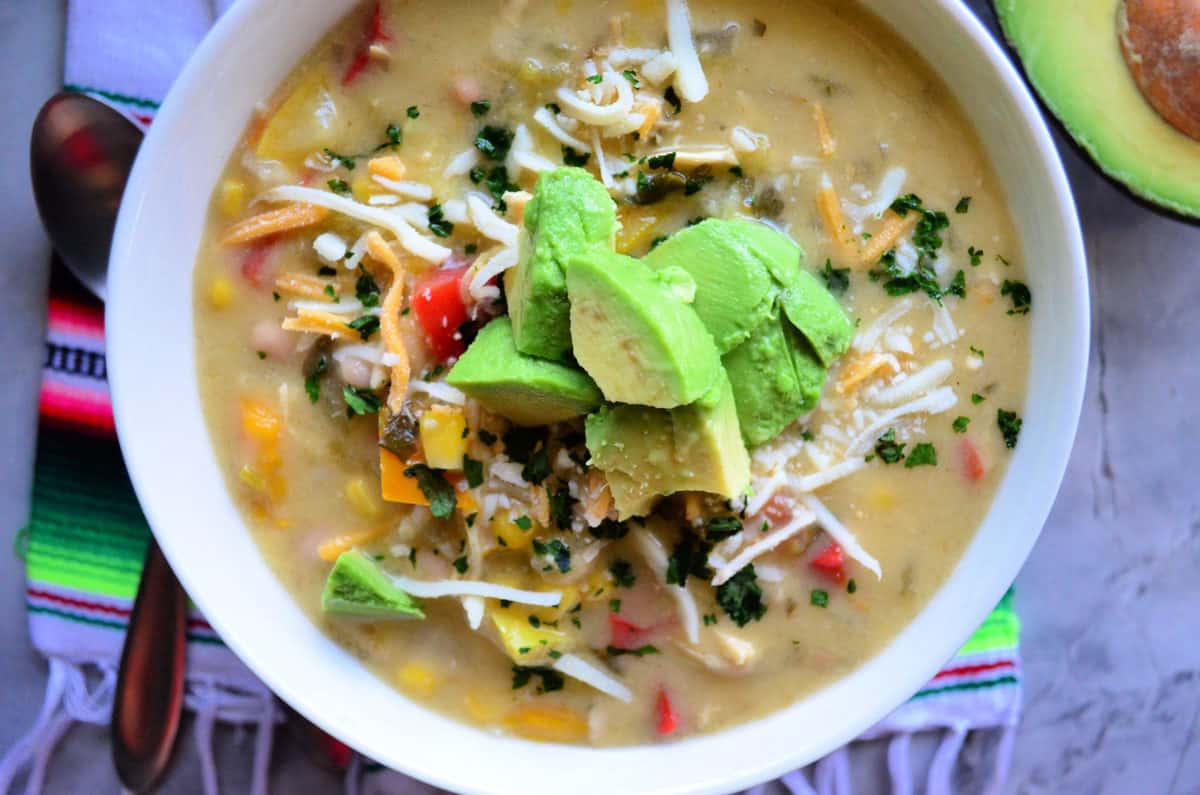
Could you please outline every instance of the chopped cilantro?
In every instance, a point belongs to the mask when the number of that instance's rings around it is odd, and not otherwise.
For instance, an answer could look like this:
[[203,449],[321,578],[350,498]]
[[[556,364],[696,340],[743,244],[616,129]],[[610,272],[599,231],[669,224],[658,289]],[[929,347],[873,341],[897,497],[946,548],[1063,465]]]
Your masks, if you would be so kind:
[[391,147],[399,147],[402,143],[402,130],[396,124],[392,123],[385,128],[385,134],[387,138],[387,142],[376,148],[381,149]]
[[904,450],[905,444],[896,442],[896,433],[894,428],[889,428],[886,432],[879,437],[874,447],[875,453],[885,464],[893,464],[901,461],[904,457]]
[[521,463],[528,463],[535,450],[543,440],[543,429],[513,426],[503,434],[505,452],[509,458]]
[[374,315],[363,315],[351,321],[347,324],[350,328],[358,332],[362,340],[368,340],[380,327],[380,320],[378,316]]
[[[531,667],[513,666],[512,690],[517,690],[522,688],[530,682],[532,677],[536,676],[541,680],[541,684],[537,687],[536,693],[541,694],[562,690],[565,683],[563,676],[553,668],[543,667]],[[528,648],[524,648],[524,652],[528,653]]]
[[735,516],[718,516],[710,519],[705,528],[705,538],[711,542],[719,542],[743,530],[742,520]]
[[622,72],[622,76],[626,78],[632,85],[635,89],[640,87],[640,82],[638,79],[635,71],[627,69]]
[[522,478],[528,482],[539,486],[552,472],[546,450],[543,448],[529,458],[528,462],[524,466],[522,470]]
[[333,284],[326,284],[323,290],[323,293],[334,302],[339,302],[339,296]]
[[589,533],[596,538],[603,539],[615,540],[623,538],[627,535],[629,528],[625,523],[609,519],[604,519],[599,525],[589,528]]
[[522,516],[515,519],[513,523],[520,529],[524,531],[529,531],[532,527],[532,520],[527,516]]
[[603,80],[603,76],[600,74],[595,74],[587,77],[586,79],[589,83],[596,84],[600,84]]
[[972,393],[970,397],[971,403],[977,405],[981,403],[985,400],[984,396],[977,393]]
[[478,512],[472,512],[465,517],[465,523],[468,528],[473,527],[477,519]]
[[937,462],[937,455],[934,447],[931,443],[923,442],[915,445],[909,454],[905,464],[905,468],[912,468],[923,465],[936,466]]
[[372,390],[364,388],[356,388],[345,384],[343,388],[343,398],[347,408],[347,416],[373,414],[378,413],[382,407],[382,403],[378,397]]
[[443,238],[448,237],[453,231],[454,227],[453,223],[445,219],[443,209],[440,204],[433,204],[428,211],[428,223],[430,231],[436,236]]
[[664,154],[652,156],[648,158],[647,163],[648,167],[652,169],[661,169],[670,170],[673,168],[676,157],[676,152],[669,152]]
[[647,644],[634,649],[626,649],[617,647],[610,645],[605,648],[608,655],[613,656],[630,655],[638,657],[642,657],[651,654],[656,654],[660,653],[658,648],[650,644]]
[[571,528],[572,521],[571,506],[574,500],[570,495],[568,488],[564,486],[557,491],[552,492],[547,487],[547,495],[550,508],[550,516],[554,526],[561,530],[566,530]]
[[716,624],[718,620],[716,614],[709,613],[704,615],[702,619],[705,626],[710,626]]
[[610,612],[615,613],[619,613],[621,608],[622,601],[619,599],[614,598],[609,600],[609,608]]
[[356,297],[362,304],[364,308],[373,308],[379,305],[380,301],[380,287],[372,276],[363,269],[361,274],[356,281],[355,288]]
[[475,148],[492,160],[503,161],[506,157],[512,144],[513,134],[507,128],[490,125],[486,125],[479,132],[474,141]]
[[973,267],[977,267],[981,264],[984,253],[982,250],[978,249],[973,246],[969,246],[968,253],[970,260],[970,265]]
[[491,102],[488,100],[477,100],[470,103],[470,109],[472,113],[476,118],[480,118],[487,114],[491,108]]
[[972,199],[972,196],[964,196],[956,203],[955,210],[956,214],[966,214],[969,210]]
[[849,594],[854,594],[857,590],[857,586],[856,581],[852,578],[850,578],[847,583],[846,589]]
[[551,102],[544,105],[545,108],[556,115],[561,114],[562,111],[560,106],[556,103]]
[[740,165],[736,165],[729,168],[729,173],[736,177],[740,178],[744,176],[744,170]]
[[673,114],[679,114],[682,109],[682,103],[673,85],[668,87],[664,93],[664,99],[673,107]]
[[327,266],[322,266],[317,270],[317,275],[322,277],[335,276],[337,275],[337,269]]
[[419,110],[417,106],[413,105],[414,106],[409,106],[406,110],[406,114],[409,119],[415,119],[419,118],[420,114]]
[[483,462],[472,458],[468,455],[464,454],[463,459],[463,471],[469,488],[475,488],[479,486],[483,483]]
[[810,605],[817,607],[824,608],[828,606],[829,599],[829,595],[827,591],[820,589],[813,589],[810,593]]
[[954,295],[964,299],[966,291],[964,271],[960,269],[956,273],[950,283],[943,291],[943,295]]
[[1022,420],[1015,412],[999,409],[997,413],[997,422],[1003,436],[1006,447],[1010,449],[1015,448],[1017,444],[1018,438],[1022,425]]
[[701,190],[714,179],[711,175],[697,173],[688,177],[684,186],[684,195],[687,196],[693,195]]
[[820,273],[828,290],[835,295],[840,295],[845,293],[849,286],[850,282],[850,268],[833,268],[831,260],[827,258],[823,269]]
[[562,146],[563,161],[566,166],[585,167],[590,159],[590,153],[586,152],[577,152],[573,147],[566,145]]
[[480,429],[477,434],[479,439],[486,445],[491,446],[497,441],[498,437],[493,433],[485,429]]
[[970,418],[965,416],[958,416],[953,422],[952,427],[955,433],[961,434],[966,432],[967,429],[970,422]]
[[767,608],[762,599],[762,594],[753,565],[749,564],[717,588],[717,600],[719,605],[737,626],[742,627],[751,622],[760,620],[767,613]]
[[980,358],[984,358],[985,354],[983,350],[975,347],[976,346],[969,346],[969,351],[973,354]]
[[430,504],[430,511],[435,518],[446,519],[452,515],[456,505],[456,495],[453,485],[448,482],[441,471],[433,469],[425,464],[414,464],[404,470],[405,477],[415,478],[422,493],[428,500]]
[[1006,280],[1001,285],[1000,296],[1011,296],[1013,308],[1007,311],[1007,315],[1023,315],[1029,312],[1031,305],[1031,291],[1023,282]]
[[352,155],[346,155],[340,154],[328,148],[324,148],[323,151],[325,155],[334,167],[341,166],[352,171],[355,167],[356,156]]
[[995,259],[1003,265],[1006,266],[1012,265],[1008,259],[1001,255],[995,255]]
[[336,178],[328,180],[327,185],[332,192],[342,195],[347,195],[351,193],[350,185],[343,179]]
[[465,574],[469,567],[469,564],[466,556],[462,555],[453,561],[453,566],[459,574]]
[[707,560],[711,545],[689,532],[684,532],[674,548],[668,560],[666,575],[666,583],[684,587],[689,575],[702,580],[708,579],[711,575]]
[[571,552],[569,547],[557,538],[543,543],[536,539],[532,541],[535,554],[552,560],[561,573],[565,574],[571,570]]
[[615,582],[618,587],[630,588],[635,584],[636,578],[634,573],[632,564],[626,560],[617,558],[613,560],[609,566],[609,571],[613,577]]

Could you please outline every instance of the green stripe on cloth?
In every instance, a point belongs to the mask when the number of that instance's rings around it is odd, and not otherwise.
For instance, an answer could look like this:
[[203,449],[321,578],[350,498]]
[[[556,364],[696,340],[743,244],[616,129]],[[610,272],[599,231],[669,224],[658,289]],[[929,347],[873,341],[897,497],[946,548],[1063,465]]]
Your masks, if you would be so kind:
[[75,84],[64,84],[64,90],[70,92],[94,94],[116,103],[130,105],[135,107],[153,110],[158,108],[160,103],[147,99],[104,90],[92,87]]
[[1010,589],[1001,600],[993,611],[960,650],[958,654],[969,654],[1006,649],[1014,649],[1019,645],[1020,621],[1013,607],[1013,591]]
[[[26,608],[29,613],[48,615],[70,621],[124,632],[127,627],[127,623],[122,621],[96,618],[40,605],[26,603]],[[186,632],[186,641],[219,646],[224,646],[223,642],[216,636],[191,632]]]
[[1007,675],[995,679],[982,681],[961,683],[935,688],[925,689],[920,691],[911,698],[915,700],[952,692],[975,691],[1006,685],[1017,685],[1019,680],[1015,676]]

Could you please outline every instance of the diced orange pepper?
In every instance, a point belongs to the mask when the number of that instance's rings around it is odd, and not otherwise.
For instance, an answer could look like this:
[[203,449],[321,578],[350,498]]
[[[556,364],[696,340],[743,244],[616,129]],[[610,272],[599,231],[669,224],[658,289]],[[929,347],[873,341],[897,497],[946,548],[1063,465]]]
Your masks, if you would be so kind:
[[271,445],[277,443],[281,429],[281,421],[277,412],[269,406],[262,402],[251,398],[244,398],[241,402],[241,416],[242,428],[248,437],[264,445]]
[[[428,506],[430,502],[421,491],[415,478],[405,476],[404,471],[415,462],[406,462],[387,449],[380,447],[381,482],[381,496],[385,501],[406,504]],[[478,510],[478,504],[467,491],[457,491],[457,504],[460,511],[470,513]]]

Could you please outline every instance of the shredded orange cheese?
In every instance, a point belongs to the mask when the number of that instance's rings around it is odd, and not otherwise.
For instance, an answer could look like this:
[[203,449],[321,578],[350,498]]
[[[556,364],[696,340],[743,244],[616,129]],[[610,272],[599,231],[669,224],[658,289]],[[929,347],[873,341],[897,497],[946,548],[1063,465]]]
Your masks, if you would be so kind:
[[376,540],[386,532],[386,528],[377,528],[358,532],[339,535],[321,544],[318,548],[318,556],[324,561],[333,562],[343,553],[354,547],[363,545]]
[[816,126],[819,152],[824,159],[831,159],[836,153],[836,141],[831,134],[826,113],[821,103],[815,102],[813,106],[813,113]]
[[839,258],[847,262],[857,262],[861,260],[858,250],[857,243],[847,224],[841,206],[840,200],[834,188],[830,185],[825,185],[818,190],[816,197],[818,208],[823,222],[839,253]]
[[326,288],[330,286],[337,287],[332,282],[307,274],[290,272],[279,275],[275,281],[275,287],[281,293],[317,300],[329,298]]
[[299,202],[263,212],[232,225],[221,239],[222,243],[227,245],[245,243],[267,236],[310,226],[320,222],[329,214],[329,209],[305,203]]
[[915,212],[909,212],[904,218],[889,210],[886,215],[884,223],[880,230],[871,237],[862,251],[862,260],[865,265],[873,265],[890,249],[894,247],[903,236],[911,232],[919,219],[919,214]]
[[286,318],[281,325],[284,330],[336,336],[352,333],[353,329],[348,326],[345,318],[332,313],[303,309],[298,309],[296,318]]
[[381,307],[380,329],[385,348],[400,359],[392,368],[390,389],[386,404],[393,414],[401,411],[411,375],[411,365],[400,327],[400,314],[405,296],[405,273],[403,264],[377,231],[373,230],[366,237],[367,250],[371,257],[392,269],[392,280]]

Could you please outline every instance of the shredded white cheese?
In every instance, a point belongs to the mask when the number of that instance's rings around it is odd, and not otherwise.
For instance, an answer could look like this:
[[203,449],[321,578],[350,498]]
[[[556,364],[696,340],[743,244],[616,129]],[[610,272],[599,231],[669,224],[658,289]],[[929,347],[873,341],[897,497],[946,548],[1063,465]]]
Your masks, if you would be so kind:
[[574,654],[565,654],[553,663],[552,667],[562,673],[586,684],[625,703],[632,703],[634,696],[633,692],[619,680],[599,667]]
[[917,413],[937,414],[947,410],[956,404],[957,398],[952,388],[944,385],[922,397],[891,409],[882,413],[853,439],[847,447],[847,455],[855,455],[863,453],[873,444],[879,433],[905,415]]
[[396,586],[410,595],[420,598],[438,598],[450,596],[473,596],[503,600],[526,605],[550,607],[556,606],[562,601],[562,591],[533,591],[514,588],[495,584],[484,581],[447,579],[443,580],[419,580],[399,575],[388,575]]
[[533,120],[540,125],[553,137],[561,143],[574,149],[578,152],[588,151],[589,147],[585,142],[573,136],[562,127],[553,113],[545,107],[540,107],[533,114]]
[[682,99],[691,102],[699,102],[707,95],[709,87],[693,40],[689,10],[686,0],[666,0],[667,29],[668,45],[677,63],[677,74],[675,84]]
[[665,580],[668,562],[666,553],[657,538],[643,528],[634,531],[634,535],[647,561],[659,579],[676,600],[682,625],[689,642],[698,644],[700,623],[698,607],[689,589],[685,586],[667,585]]
[[411,181],[399,181],[388,179],[380,175],[373,175],[372,179],[375,183],[397,195],[423,201],[428,201],[432,199],[434,194],[433,189],[430,185]]
[[326,232],[317,236],[313,242],[313,249],[321,259],[327,262],[334,263],[344,259],[347,249],[347,245],[344,239],[332,232]]
[[611,102],[603,105],[581,98],[578,93],[566,87],[559,87],[557,94],[557,98],[565,113],[588,124],[601,127],[621,122],[632,109],[633,99],[633,91],[631,83],[623,76],[611,70],[603,72],[601,82],[593,87],[603,92],[610,88],[615,93]]
[[472,630],[478,630],[482,624],[485,612],[485,602],[480,596],[464,596],[461,601],[467,618],[468,624]]
[[881,335],[894,323],[913,308],[913,301],[909,298],[904,298],[891,307],[868,326],[857,334],[853,340],[852,347],[859,352],[866,352],[874,349]]
[[465,404],[465,396],[462,392],[443,382],[414,379],[409,382],[409,391],[422,392],[437,400],[450,404],[460,406]]
[[792,519],[782,527],[766,534],[740,551],[733,559],[717,570],[711,582],[712,586],[720,586],[759,556],[772,550],[810,525],[817,519],[816,514],[810,510],[802,510],[797,506]]
[[480,162],[480,154],[478,150],[474,148],[470,148],[461,152],[453,157],[447,165],[443,173],[447,177],[466,175]]
[[467,209],[472,223],[481,234],[508,247],[516,247],[519,231],[517,226],[502,219],[489,205],[482,197],[476,194],[470,194],[467,198]]
[[477,269],[473,264],[473,274],[468,283],[468,291],[472,297],[479,301],[495,293],[499,294],[497,289],[487,283],[518,263],[518,253],[516,247],[506,247],[488,255],[483,255],[476,260]]
[[953,366],[949,360],[941,359],[933,362],[907,377],[879,390],[874,397],[874,402],[886,405],[893,405],[918,397],[944,382],[953,370]]
[[859,543],[851,531],[830,512],[819,499],[810,494],[801,497],[805,504],[816,516],[816,521],[821,525],[823,530],[833,538],[842,547],[846,554],[873,572],[877,578],[882,579],[881,568],[877,560],[866,551]]
[[[864,457],[854,457],[843,461],[813,474],[798,477],[795,482],[796,489],[801,492],[812,492],[835,481],[854,473],[866,465]],[[812,456],[812,450],[810,450],[810,459]]]
[[410,225],[394,214],[326,191],[303,186],[284,185],[263,193],[262,198],[268,201],[286,201],[303,202],[321,206],[355,219],[384,229],[393,234],[404,248],[414,255],[435,264],[440,264],[450,257],[452,250],[423,237]]

